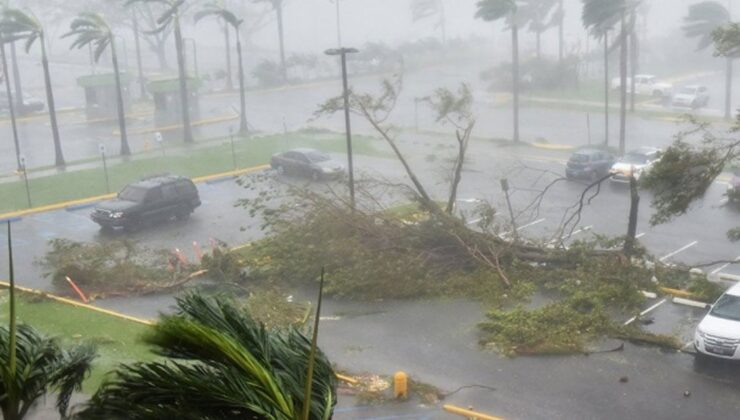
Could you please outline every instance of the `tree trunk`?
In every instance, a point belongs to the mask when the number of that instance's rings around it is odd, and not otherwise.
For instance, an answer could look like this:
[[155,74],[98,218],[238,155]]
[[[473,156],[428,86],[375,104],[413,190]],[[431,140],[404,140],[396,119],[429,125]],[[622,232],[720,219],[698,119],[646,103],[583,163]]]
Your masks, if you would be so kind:
[[49,66],[46,50],[45,40],[43,35],[41,35],[39,40],[42,48],[42,65],[44,73],[48,111],[50,119],[55,152],[55,166],[62,168],[65,166],[65,160],[63,154],[57,121],[56,111],[55,106],[50,75]]
[[20,114],[25,114],[26,112],[23,101],[23,95],[22,86],[18,62],[16,50],[15,42],[11,42],[11,53],[12,67],[13,75],[13,79],[15,91],[15,97],[17,108]]
[[341,31],[341,21],[340,4],[340,0],[335,0],[336,6],[336,23],[337,37],[338,45],[337,43],[338,48],[341,48],[342,44]]
[[731,119],[732,107],[731,100],[732,102],[732,95],[733,73],[733,58],[726,58],[726,69],[725,92],[725,103],[724,118],[728,120]]
[[141,50],[140,43],[138,23],[138,19],[134,8],[132,8],[132,16],[133,28],[137,61],[138,79],[140,91],[140,99],[142,100],[147,98],[147,95],[143,70]]
[[20,173],[22,166],[20,160],[20,148],[17,127],[15,111],[16,106],[13,100],[13,96],[10,83],[10,76],[8,70],[7,59],[5,51],[5,44],[0,42],[0,53],[2,61],[2,68],[5,81],[5,85],[9,111],[11,122],[17,165],[17,169]]
[[635,77],[639,69],[639,49],[638,42],[634,20],[633,17],[633,26],[630,32],[630,71],[631,75],[630,84],[630,112],[635,112]]
[[153,49],[157,57],[160,71],[164,72],[169,70],[169,65],[167,61],[166,51],[166,47],[162,41],[158,40],[156,42],[156,47]]
[[184,141],[187,143],[193,142],[193,137],[190,119],[189,99],[189,95],[187,87],[187,78],[185,66],[185,59],[183,49],[183,42],[179,19],[179,11],[175,16],[174,27],[179,80],[179,85],[181,104],[181,115],[183,130]]
[[541,31],[538,30],[536,33],[536,56],[539,61],[541,58]]
[[621,155],[625,154],[626,140],[626,136],[627,86],[627,40],[626,25],[624,13],[622,13],[621,20],[620,47],[620,120],[619,143],[619,150]]
[[120,78],[120,72],[115,44],[115,40],[112,38],[110,43],[113,67],[116,87],[117,114],[118,118],[121,144],[120,154],[123,156],[128,156],[131,154],[127,136],[126,124],[124,106],[122,90]]
[[287,80],[287,70],[285,57],[284,42],[283,16],[282,11],[282,4],[275,4],[275,8],[277,16],[279,43],[280,58],[281,62],[281,69],[283,81],[286,82]]
[[605,138],[604,145],[608,147],[609,143],[609,92],[610,90],[609,73],[608,46],[608,33],[604,31],[604,91],[605,113]]
[[238,28],[235,28],[237,47],[238,70],[239,72],[238,76],[239,80],[240,98],[240,115],[240,133],[244,134],[248,133],[248,124],[246,116],[245,91],[244,81],[244,77],[242,53],[241,41]]
[[474,126],[474,122],[468,126],[465,131],[461,134],[459,130],[455,132],[458,143],[458,156],[455,165],[452,183],[448,200],[445,212],[450,215],[453,213],[457,195],[458,187],[461,180],[462,171],[470,135]]
[[230,26],[228,22],[224,21],[224,33],[226,49],[226,88],[229,92],[233,90],[232,76],[231,53],[229,26]]
[[516,24],[512,24],[512,65],[513,87],[513,107],[514,129],[513,142],[520,142],[519,131],[519,94],[520,86],[519,79],[519,64],[518,41],[518,28]]
[[628,229],[623,251],[629,257],[633,252],[636,239],[639,205],[640,198],[635,177],[632,175],[630,179],[630,209],[628,223]]
[[559,15],[560,13],[558,28],[558,43],[559,41],[558,50],[558,56],[559,62],[562,62],[564,54],[564,13],[563,0],[559,0]]

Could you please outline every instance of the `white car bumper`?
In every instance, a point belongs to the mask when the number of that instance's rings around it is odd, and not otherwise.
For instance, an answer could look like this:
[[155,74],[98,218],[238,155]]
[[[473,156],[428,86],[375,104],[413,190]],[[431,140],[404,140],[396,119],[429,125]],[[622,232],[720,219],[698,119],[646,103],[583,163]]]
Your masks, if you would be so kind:
[[709,356],[731,360],[740,360],[740,340],[733,340],[702,333],[696,331],[694,339],[694,347],[698,352]]

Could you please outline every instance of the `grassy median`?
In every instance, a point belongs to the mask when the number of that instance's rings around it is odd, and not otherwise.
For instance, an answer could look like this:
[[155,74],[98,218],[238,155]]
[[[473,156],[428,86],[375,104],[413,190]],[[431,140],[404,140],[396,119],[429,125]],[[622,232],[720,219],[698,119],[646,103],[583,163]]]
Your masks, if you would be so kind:
[[[31,202],[30,208],[99,195],[120,190],[126,184],[148,175],[167,172],[192,177],[202,176],[269,163],[272,154],[296,147],[308,147],[330,152],[344,152],[346,138],[341,134],[326,132],[301,132],[248,138],[234,137],[234,154],[228,138],[190,145],[181,145],[134,156],[126,161],[112,159],[108,164],[108,188],[101,161],[88,161],[83,167],[90,166],[86,169],[72,170],[42,177],[32,177],[28,180]],[[29,207],[24,180],[20,176],[18,181],[0,184],[0,213],[25,209]],[[353,141],[353,152],[359,154],[382,155],[375,146],[378,140],[365,136],[354,136]]]

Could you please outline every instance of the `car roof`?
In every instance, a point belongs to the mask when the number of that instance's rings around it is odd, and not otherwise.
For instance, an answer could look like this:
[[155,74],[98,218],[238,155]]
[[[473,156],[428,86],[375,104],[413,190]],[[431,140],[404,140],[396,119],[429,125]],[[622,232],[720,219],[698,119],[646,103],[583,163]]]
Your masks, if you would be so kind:
[[699,89],[697,88],[706,87],[703,85],[685,85],[684,88]]
[[603,150],[591,148],[585,148],[577,150],[572,154],[583,154],[590,155],[598,153],[607,153],[609,152]]
[[297,148],[286,151],[287,152],[296,152],[304,154],[311,153],[320,153],[318,150],[309,148]]
[[654,78],[657,76],[650,74],[639,74],[635,75],[636,79],[637,77],[650,78]]
[[729,295],[735,296],[739,296],[740,298],[740,282],[738,283],[737,283],[728,289],[725,293]]
[[129,185],[145,188],[153,188],[165,184],[186,179],[188,178],[181,176],[175,175],[166,174],[162,175],[154,175],[150,177],[139,180]]
[[644,146],[634,149],[628,151],[627,154],[649,154],[657,152],[661,151],[660,150],[659,148]]

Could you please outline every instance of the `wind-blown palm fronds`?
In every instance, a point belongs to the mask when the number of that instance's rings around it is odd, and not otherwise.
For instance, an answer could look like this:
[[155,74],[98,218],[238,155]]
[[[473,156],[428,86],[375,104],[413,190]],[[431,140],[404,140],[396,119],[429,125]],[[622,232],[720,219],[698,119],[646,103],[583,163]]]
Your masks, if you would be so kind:
[[[103,385],[81,414],[81,418],[100,419],[158,419],[170,417],[185,419],[253,418],[296,420],[300,418],[306,375],[312,342],[296,329],[282,330],[268,330],[229,302],[195,295],[189,295],[177,301],[179,310],[176,315],[164,316],[144,340],[155,347],[157,353],[170,361],[125,365],[117,370],[115,378]],[[316,420],[330,418],[336,401],[336,384],[330,363],[323,353],[317,352],[314,370],[310,418]]]
[[105,50],[110,47],[116,87],[117,111],[121,141],[121,145],[120,154],[126,156],[131,154],[127,136],[125,114],[117,53],[113,33],[108,23],[100,14],[83,12],[70,23],[70,31],[62,37],[75,37],[74,41],[71,45],[69,49],[82,48],[89,45],[94,45],[94,60],[97,62]]

